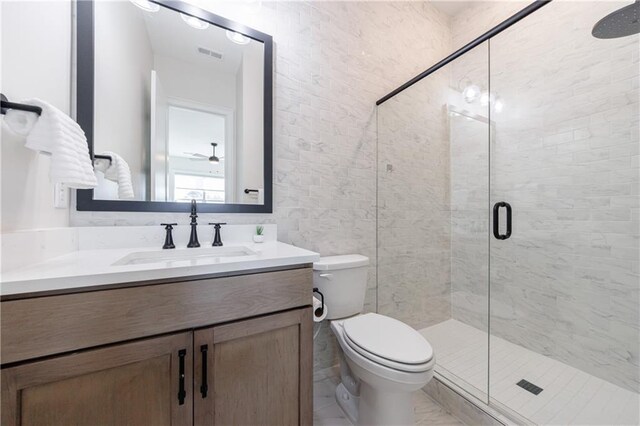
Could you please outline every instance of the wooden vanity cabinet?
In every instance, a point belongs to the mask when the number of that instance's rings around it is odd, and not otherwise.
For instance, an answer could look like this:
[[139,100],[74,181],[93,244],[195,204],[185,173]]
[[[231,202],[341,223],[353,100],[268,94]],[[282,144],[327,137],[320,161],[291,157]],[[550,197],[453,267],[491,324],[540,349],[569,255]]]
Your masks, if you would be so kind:
[[147,339],[29,363],[2,370],[2,425],[38,426],[45,425],[158,425],[192,425],[192,332],[185,332],[172,335]]
[[[1,425],[119,425],[312,425],[312,346],[311,269],[294,270],[177,284],[176,291],[169,291],[171,284],[146,288],[147,304],[140,310],[120,309],[126,299],[111,294],[119,291],[124,296],[136,296],[139,288],[107,290],[99,294],[65,295],[2,302],[2,343],[15,342],[11,348],[3,347],[3,354],[15,361],[2,366],[1,376],[2,398]],[[52,324],[52,306],[66,311],[68,327],[62,329]],[[51,340],[51,345],[39,348],[26,338],[47,342],[51,333],[57,333],[59,341]],[[258,303],[248,289],[247,282],[267,298]],[[137,339],[129,339],[133,330],[154,330],[154,335],[139,334]],[[54,345],[74,348],[70,351],[49,355]],[[91,308],[97,314],[92,318],[85,313]],[[123,316],[129,320],[130,326],[122,327]],[[287,292],[269,290],[286,286]],[[175,322],[170,321],[169,312],[175,312]],[[158,312],[163,312],[162,321],[156,321]],[[104,344],[85,345],[89,338],[94,342]],[[23,357],[26,353],[36,355],[35,359]],[[203,300],[211,301],[206,310]]]
[[312,425],[312,359],[312,308],[306,308],[199,330],[194,333],[195,380],[194,401],[194,417],[196,425]]

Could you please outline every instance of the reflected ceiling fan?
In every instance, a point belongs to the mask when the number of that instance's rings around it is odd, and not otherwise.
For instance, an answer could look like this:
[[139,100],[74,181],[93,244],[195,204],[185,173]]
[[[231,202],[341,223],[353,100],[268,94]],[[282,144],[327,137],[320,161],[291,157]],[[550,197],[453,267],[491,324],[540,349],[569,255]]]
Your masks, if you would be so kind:
[[195,158],[191,158],[190,160],[195,161],[208,161],[213,164],[218,164],[225,157],[217,157],[215,153],[215,148],[217,147],[217,143],[211,143],[212,149],[212,154],[211,156],[207,156],[203,154],[186,152],[184,153],[190,155]]

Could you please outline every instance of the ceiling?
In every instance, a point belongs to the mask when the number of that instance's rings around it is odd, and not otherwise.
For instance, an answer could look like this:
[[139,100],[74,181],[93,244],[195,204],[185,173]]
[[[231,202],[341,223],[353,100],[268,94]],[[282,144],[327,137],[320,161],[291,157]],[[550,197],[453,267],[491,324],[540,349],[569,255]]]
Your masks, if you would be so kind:
[[439,10],[444,13],[452,17],[456,15],[466,8],[471,6],[480,1],[480,0],[472,1],[474,0],[454,0],[448,1],[434,0],[430,0],[430,3]]
[[[231,73],[236,73],[241,64],[243,51],[245,47],[232,42],[226,37],[226,30],[212,25],[205,29],[196,29],[189,26],[181,17],[179,13],[163,7],[157,12],[153,13],[142,11],[132,4],[131,7],[143,15],[154,54],[158,54],[201,66],[218,72]],[[222,59],[217,58],[197,52],[200,47],[222,54]],[[250,43],[259,43],[252,39]]]

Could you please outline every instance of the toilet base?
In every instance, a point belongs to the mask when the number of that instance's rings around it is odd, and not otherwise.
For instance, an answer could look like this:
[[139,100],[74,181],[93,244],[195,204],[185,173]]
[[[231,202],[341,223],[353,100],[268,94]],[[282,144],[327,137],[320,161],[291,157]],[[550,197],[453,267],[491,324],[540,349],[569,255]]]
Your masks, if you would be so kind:
[[409,426],[414,424],[413,392],[387,392],[383,390],[374,388],[361,381],[358,411],[358,420],[355,424],[362,425],[405,425]]
[[342,382],[337,386],[335,394],[336,400],[339,406],[351,422],[355,425],[376,425],[385,426],[392,425],[396,426],[413,425],[414,421],[413,392],[385,392],[360,382],[360,396],[354,396]]
[[358,420],[358,415],[359,397],[354,395],[349,392],[343,383],[340,383],[336,389],[335,395],[337,403],[348,418],[353,424],[357,424]]

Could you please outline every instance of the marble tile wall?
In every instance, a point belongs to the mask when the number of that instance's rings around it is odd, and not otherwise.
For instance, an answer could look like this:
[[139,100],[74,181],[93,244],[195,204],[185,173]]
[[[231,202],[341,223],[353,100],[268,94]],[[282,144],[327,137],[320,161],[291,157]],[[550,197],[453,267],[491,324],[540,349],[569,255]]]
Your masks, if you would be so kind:
[[[495,127],[489,120],[489,106],[483,106],[478,102],[469,105],[461,95],[450,97],[449,125],[451,201],[450,205],[451,247],[451,303],[452,317],[458,318],[461,314],[459,307],[464,306],[463,314],[469,323],[487,331],[489,282],[489,208],[489,131]],[[461,93],[468,84],[475,84],[481,92],[489,88],[489,46],[486,42],[461,57],[451,64],[451,87],[455,94]],[[486,350],[486,346],[477,350]]]
[[449,137],[446,109],[450,68],[446,67],[379,106],[378,113],[378,312],[398,319],[417,329],[423,328],[450,318],[450,246]]
[[[504,112],[492,114],[496,131],[491,150],[491,203],[506,199],[514,208],[514,235],[505,242],[491,241],[491,333],[568,364],[636,392],[640,389],[639,364],[640,307],[639,128],[638,86],[640,39],[637,35],[615,40],[597,40],[589,35],[594,22],[627,2],[554,2],[491,40],[491,89],[504,100]],[[486,287],[485,280],[463,279],[479,274],[474,262],[453,263],[452,282],[452,317],[486,330],[486,315],[482,315],[487,297],[476,289]],[[497,16],[508,15],[500,4],[490,3],[466,10],[452,21],[453,43],[477,36],[469,33],[484,21],[493,26]],[[452,244],[459,257],[473,257],[479,248],[452,231]],[[472,167],[479,163],[468,156],[452,156],[453,167]],[[453,71],[458,74],[487,65],[478,60]]]
[[[376,248],[376,130],[375,101],[450,52],[449,18],[426,2],[332,2],[264,1],[257,12],[248,1],[189,0],[194,4],[272,35],[274,42],[274,214],[267,215],[202,215],[202,223],[222,219],[229,223],[278,223],[278,240],[328,255],[358,253],[368,256],[371,260],[367,309],[376,310],[375,272]],[[71,211],[71,226],[134,225],[154,225],[168,221],[187,223],[187,215],[175,214],[92,212]],[[335,341],[326,324],[315,341],[315,366],[329,366],[336,362]]]

